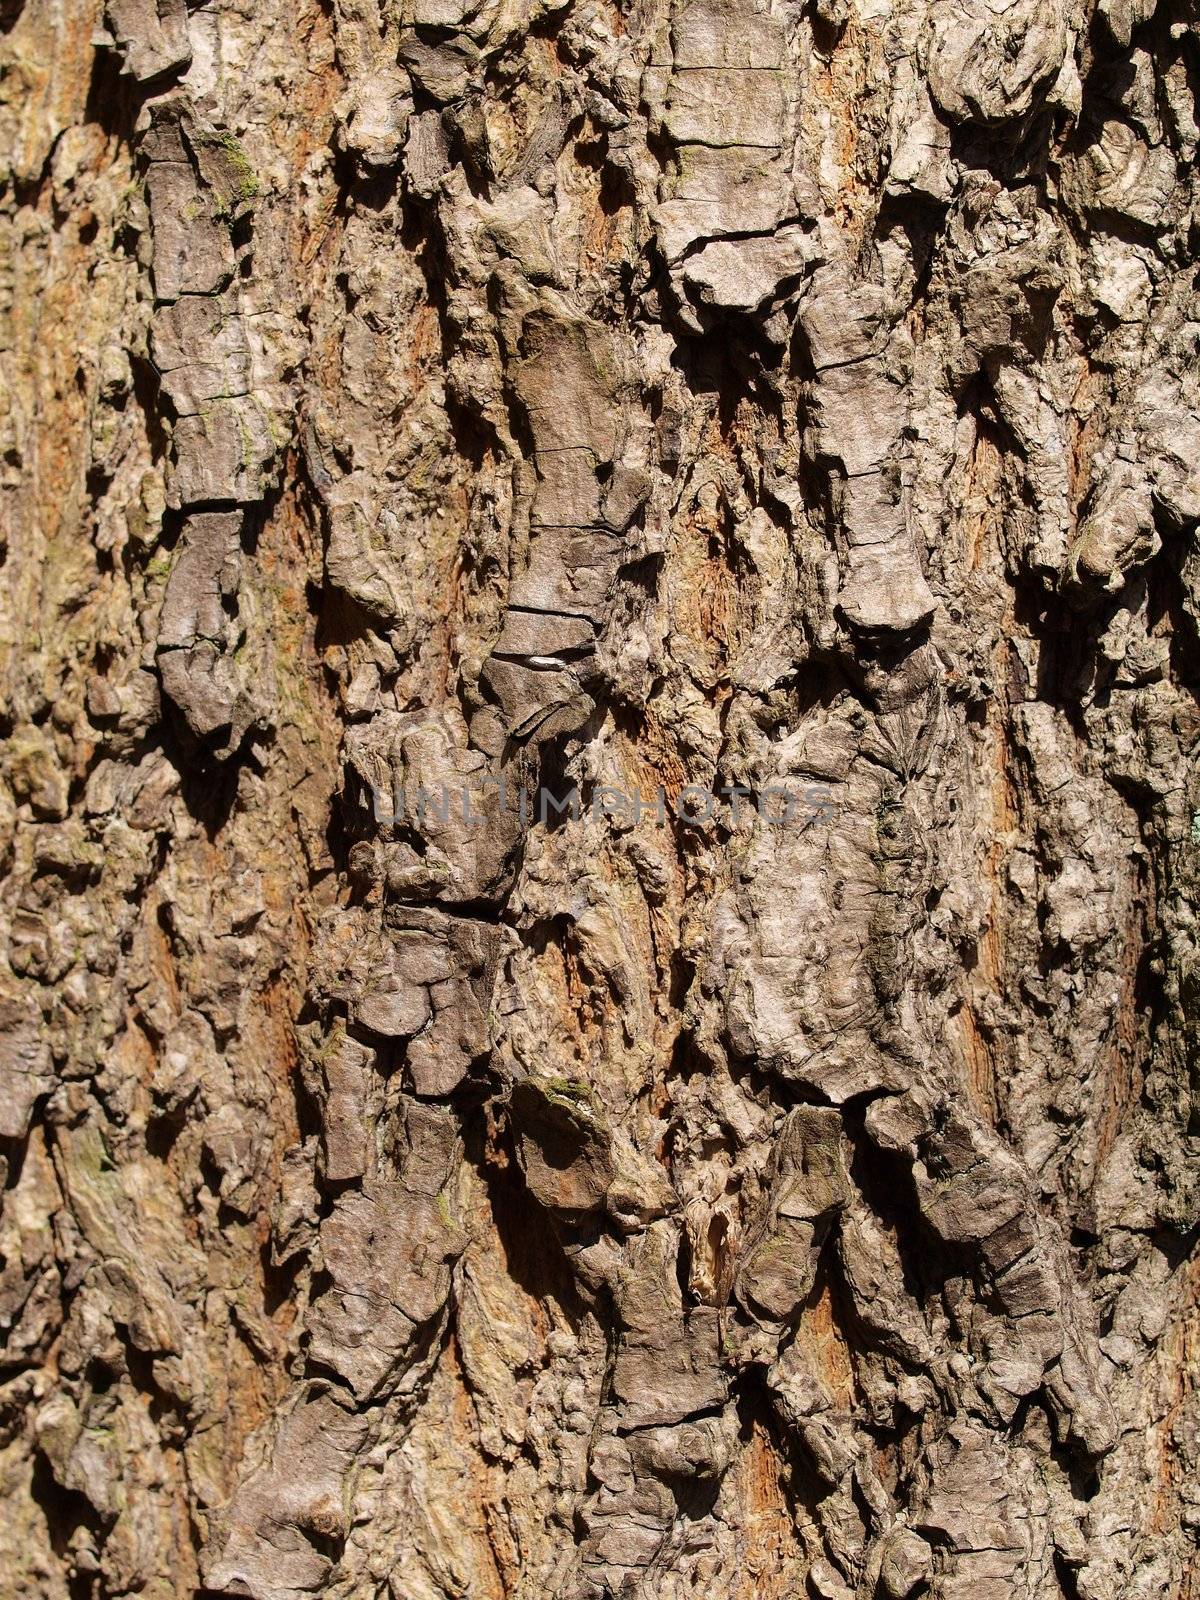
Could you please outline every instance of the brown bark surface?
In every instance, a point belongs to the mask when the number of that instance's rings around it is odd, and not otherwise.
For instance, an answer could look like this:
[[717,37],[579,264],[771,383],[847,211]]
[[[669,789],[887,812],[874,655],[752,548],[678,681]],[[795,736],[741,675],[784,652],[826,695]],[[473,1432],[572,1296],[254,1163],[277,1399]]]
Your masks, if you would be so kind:
[[1198,1600],[1200,977],[1200,295],[1200,40],[1182,0],[134,0],[0,1],[0,1598],[494,1600]]

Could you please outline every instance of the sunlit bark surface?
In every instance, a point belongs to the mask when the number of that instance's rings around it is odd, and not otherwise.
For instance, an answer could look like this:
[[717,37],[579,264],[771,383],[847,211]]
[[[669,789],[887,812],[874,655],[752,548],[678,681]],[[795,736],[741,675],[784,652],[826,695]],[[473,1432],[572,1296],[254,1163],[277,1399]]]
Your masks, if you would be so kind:
[[1200,1025],[1200,303],[1197,282],[1200,43],[1184,0],[4,0],[0,7],[0,1464],[2,1600],[605,1600],[1195,1600],[1200,1497],[1197,1036]]

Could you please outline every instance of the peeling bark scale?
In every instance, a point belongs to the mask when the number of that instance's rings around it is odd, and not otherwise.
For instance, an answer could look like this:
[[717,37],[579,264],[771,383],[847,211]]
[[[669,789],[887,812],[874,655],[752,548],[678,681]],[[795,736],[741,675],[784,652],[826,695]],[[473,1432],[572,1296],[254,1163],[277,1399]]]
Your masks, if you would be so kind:
[[904,1600],[1200,1600],[1200,286],[1200,34],[1193,0],[0,0],[0,1600]]

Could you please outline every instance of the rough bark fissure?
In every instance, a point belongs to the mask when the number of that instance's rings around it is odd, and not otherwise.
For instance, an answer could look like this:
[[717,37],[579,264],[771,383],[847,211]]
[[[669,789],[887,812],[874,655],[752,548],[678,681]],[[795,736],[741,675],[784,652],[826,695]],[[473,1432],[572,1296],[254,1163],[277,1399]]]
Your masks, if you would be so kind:
[[2,277],[0,919],[0,1596],[448,1600],[452,1597],[1193,1600],[1200,1505],[1197,1031],[1200,1026],[1200,300],[1197,289],[1200,44],[1187,0],[271,0],[9,0],[0,10]]

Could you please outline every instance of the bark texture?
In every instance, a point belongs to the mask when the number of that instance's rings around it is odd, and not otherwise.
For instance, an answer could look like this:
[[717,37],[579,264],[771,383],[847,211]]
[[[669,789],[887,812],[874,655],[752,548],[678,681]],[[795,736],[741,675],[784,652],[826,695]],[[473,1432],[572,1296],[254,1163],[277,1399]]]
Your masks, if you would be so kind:
[[[1198,38],[1186,0],[4,0],[0,7],[0,408],[2,756],[0,760],[0,1594],[48,1600],[244,1595],[259,1600],[852,1600],[1196,1600],[1200,1483],[1197,1050],[1200,1046],[1200,383]],[[821,799],[780,818],[781,791]]]

